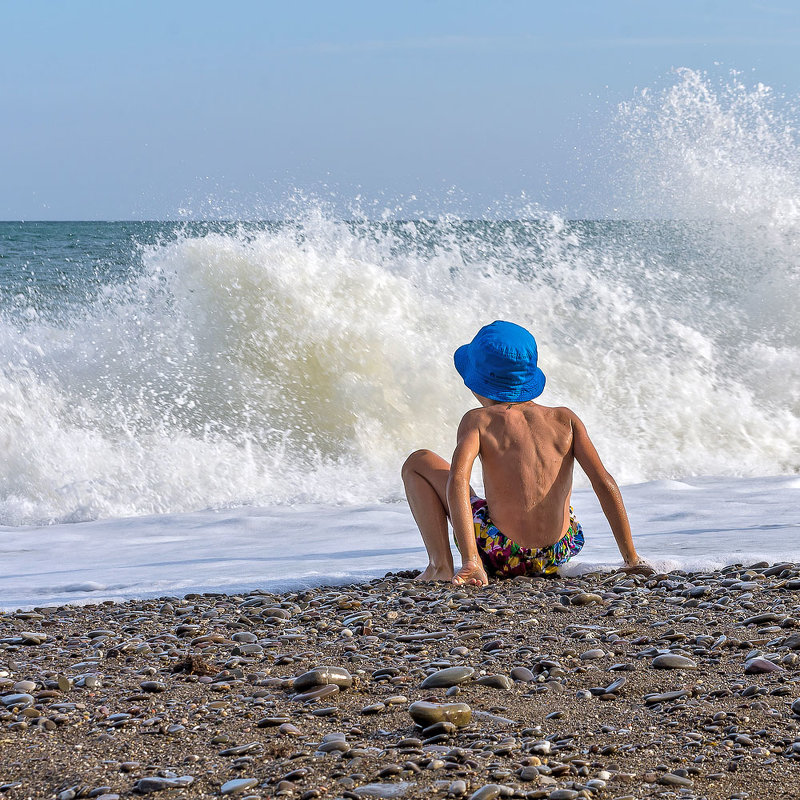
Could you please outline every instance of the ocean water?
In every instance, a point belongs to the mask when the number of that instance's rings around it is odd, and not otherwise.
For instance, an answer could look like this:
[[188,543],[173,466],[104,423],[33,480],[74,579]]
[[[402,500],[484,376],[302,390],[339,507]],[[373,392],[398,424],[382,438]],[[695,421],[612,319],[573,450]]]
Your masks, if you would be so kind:
[[[0,608],[206,590],[276,588],[368,577],[425,563],[424,551],[402,495],[399,470],[406,453],[424,445],[447,455],[471,398],[452,367],[452,351],[498,317],[524,324],[536,334],[548,383],[541,403],[571,406],[583,419],[607,467],[622,485],[640,552],[664,568],[705,568],[726,563],[800,559],[800,150],[795,122],[765,87],[749,88],[732,79],[721,86],[692,71],[680,71],[670,87],[643,94],[619,110],[629,160],[614,169],[627,183],[625,220],[572,220],[552,211],[508,201],[496,219],[404,219],[400,212],[378,222],[311,203],[276,222],[0,222]],[[588,535],[587,546],[570,570],[609,566],[620,559],[585,478],[577,475],[574,505]]]

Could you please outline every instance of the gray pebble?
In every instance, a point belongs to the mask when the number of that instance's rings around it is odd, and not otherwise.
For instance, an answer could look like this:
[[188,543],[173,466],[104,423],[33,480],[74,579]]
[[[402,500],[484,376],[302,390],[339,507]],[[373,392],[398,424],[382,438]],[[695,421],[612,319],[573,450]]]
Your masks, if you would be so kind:
[[254,787],[260,782],[255,778],[244,778],[242,779],[233,779],[223,784],[220,790],[221,794],[225,795],[238,793]]
[[660,669],[696,669],[697,665],[695,661],[684,656],[670,653],[671,654],[663,654],[655,657],[652,662],[652,667]]
[[470,678],[476,672],[473,668],[465,666],[459,666],[442,669],[428,676],[421,684],[421,688],[448,688],[464,682]]
[[343,688],[348,688],[352,686],[353,680],[349,671],[342,667],[332,666],[325,666],[323,667],[317,667],[310,670],[294,679],[293,686],[294,690],[299,692],[313,687],[329,685],[333,685]]

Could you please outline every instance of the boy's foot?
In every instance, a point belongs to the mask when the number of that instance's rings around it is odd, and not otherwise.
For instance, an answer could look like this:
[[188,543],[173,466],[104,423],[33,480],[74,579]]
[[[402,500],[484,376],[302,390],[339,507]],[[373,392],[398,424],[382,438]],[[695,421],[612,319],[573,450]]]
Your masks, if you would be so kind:
[[423,572],[416,576],[415,580],[422,581],[426,581],[430,582],[435,581],[451,581],[453,578],[453,573],[452,569],[445,569],[435,568],[430,564]]
[[483,586],[488,585],[488,577],[481,563],[467,563],[453,576],[452,583],[456,585],[468,585]]

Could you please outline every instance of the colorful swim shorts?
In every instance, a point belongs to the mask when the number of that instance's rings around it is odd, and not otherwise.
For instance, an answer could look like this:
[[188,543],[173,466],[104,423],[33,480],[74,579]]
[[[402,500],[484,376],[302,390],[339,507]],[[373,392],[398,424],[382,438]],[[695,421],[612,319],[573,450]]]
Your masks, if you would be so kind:
[[567,532],[557,543],[541,549],[525,548],[514,542],[498,530],[489,517],[488,506],[484,499],[472,496],[471,503],[478,551],[484,566],[489,574],[502,577],[509,577],[521,575],[552,574],[557,572],[557,567],[567,563],[571,557],[580,552],[584,544],[584,536],[580,523],[575,519],[572,507],[570,507],[570,524]]

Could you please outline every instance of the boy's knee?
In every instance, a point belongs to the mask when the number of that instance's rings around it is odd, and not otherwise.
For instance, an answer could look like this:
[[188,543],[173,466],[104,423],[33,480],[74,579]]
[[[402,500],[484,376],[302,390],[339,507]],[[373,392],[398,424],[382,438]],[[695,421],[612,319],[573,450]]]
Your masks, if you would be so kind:
[[411,453],[404,462],[401,469],[401,475],[404,480],[409,474],[417,471],[418,466],[427,458],[431,455],[432,451],[425,449],[420,449]]

